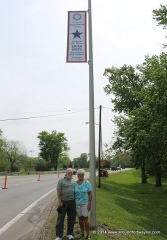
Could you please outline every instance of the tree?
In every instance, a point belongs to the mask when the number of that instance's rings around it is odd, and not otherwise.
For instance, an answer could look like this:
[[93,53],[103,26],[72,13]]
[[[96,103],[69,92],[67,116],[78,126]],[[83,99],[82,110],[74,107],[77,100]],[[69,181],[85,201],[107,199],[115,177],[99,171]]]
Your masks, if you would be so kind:
[[63,166],[63,168],[66,168],[70,165],[68,164],[72,164],[71,163],[70,159],[67,153],[66,152],[62,152],[64,153],[60,154],[58,163],[60,168],[60,166]]
[[52,163],[50,162],[48,162],[44,161],[46,160],[40,159],[35,163],[35,170],[38,171],[51,171],[52,167]]
[[87,162],[88,158],[87,153],[83,153],[80,155],[79,162],[80,162],[80,166],[81,168],[85,168],[87,166]]
[[158,9],[153,10],[153,19],[154,19],[158,22],[158,26],[161,26],[162,25],[165,30],[167,27],[167,7],[164,5],[160,5],[160,8]]
[[[153,164],[156,178],[156,186],[161,186],[161,175],[163,167],[166,165],[167,157],[166,159],[167,139],[167,125],[166,121],[167,111],[167,54],[163,53],[160,56],[146,57],[145,62],[141,67],[140,70],[145,78],[150,79],[150,84],[147,90],[147,95],[146,93],[145,98],[147,109],[147,116],[149,115],[149,119],[147,121],[150,126],[149,133],[148,146],[152,153],[148,155],[148,161]],[[148,112],[149,109],[149,113]]]
[[30,173],[28,172],[33,171],[34,171],[34,166],[35,166],[34,162],[36,161],[35,158],[30,157],[26,155],[22,155],[20,159],[20,168],[26,172]]
[[[124,65],[120,68],[115,68],[114,66],[110,69],[105,69],[104,75],[108,77],[109,82],[103,90],[108,94],[112,94],[111,102],[114,104],[114,111],[119,113],[123,113],[123,116],[120,115],[116,117],[114,121],[118,128],[118,131],[116,132],[117,136],[116,140],[112,147],[113,149],[118,151],[120,147],[126,144],[127,146],[128,135],[125,135],[125,131],[129,124],[129,119],[130,113],[135,110],[140,108],[143,104],[143,91],[140,90],[144,89],[146,84],[142,77],[141,73],[138,69],[131,66]],[[146,182],[145,165],[136,164],[135,167],[141,166],[142,174],[142,183]],[[131,144],[128,145],[128,148],[123,147],[128,150],[132,147]],[[133,160],[135,163],[134,155]],[[145,156],[142,157],[145,159]]]
[[117,69],[113,67],[105,70],[105,74],[109,79],[109,83],[105,88],[106,94],[115,93],[112,97],[112,101],[114,104],[114,111],[121,113],[125,113],[123,117],[117,117],[115,121],[117,125],[119,134],[122,140],[124,149],[131,150],[133,161],[136,167],[140,166],[143,171],[142,174],[145,174],[145,166],[149,171],[154,168],[154,173],[156,177],[156,186],[161,187],[161,173],[163,168],[164,170],[166,165],[167,133],[167,124],[166,124],[167,108],[167,54],[163,53],[159,56],[151,56],[153,57],[146,56],[143,64],[139,65],[134,69],[133,67],[124,65],[121,69]]
[[3,137],[3,133],[1,129],[0,130],[0,171],[7,171],[8,165],[6,156],[5,149],[6,142],[4,138]]
[[22,143],[18,141],[7,141],[5,147],[6,156],[8,160],[9,165],[10,164],[9,168],[11,172],[16,171],[18,171],[20,168],[20,164],[19,164],[22,157],[23,156],[26,154],[26,150]]
[[81,153],[80,157],[76,158],[73,159],[75,169],[76,168],[86,168],[88,164],[87,165],[88,161],[87,163],[88,158],[87,153]]
[[3,143],[2,134],[2,130],[0,128],[0,152],[2,149]]
[[79,158],[73,158],[73,164],[74,168],[78,168],[79,167],[78,164]]
[[123,113],[127,115],[133,110],[137,108],[141,107],[143,101],[142,97],[141,90],[145,85],[139,71],[133,67],[131,66],[123,65],[123,67],[119,68],[114,67],[105,69],[104,75],[108,78],[109,83],[105,86],[104,91],[108,94],[113,94],[111,98],[111,101],[114,105],[114,111],[119,113]]
[[61,155],[63,153],[69,150],[67,142],[67,140],[65,137],[64,133],[59,133],[55,130],[50,133],[49,133],[46,131],[42,131],[38,136],[39,142],[40,156],[45,160],[52,163],[55,170],[57,170],[58,162]]
[[[158,22],[158,26],[163,26],[163,29],[166,29],[167,27],[167,6],[163,5],[160,5],[160,8],[158,9],[153,10],[153,19],[154,19]],[[166,44],[165,44],[162,45],[165,47],[167,46]]]
[[72,163],[71,160],[68,166],[70,168],[72,168]]

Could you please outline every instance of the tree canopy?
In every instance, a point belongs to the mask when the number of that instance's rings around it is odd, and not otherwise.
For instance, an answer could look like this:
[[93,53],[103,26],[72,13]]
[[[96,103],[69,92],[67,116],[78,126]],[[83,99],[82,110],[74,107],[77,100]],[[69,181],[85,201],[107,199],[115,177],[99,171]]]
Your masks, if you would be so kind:
[[[160,8],[158,9],[153,10],[153,19],[154,19],[158,22],[158,26],[162,26],[164,30],[165,29],[167,28],[167,6],[164,5],[160,5]],[[165,46],[166,48],[167,44],[163,44],[164,48]]]
[[146,56],[144,63],[135,67],[125,65],[119,69],[114,67],[110,69],[106,69],[104,75],[108,77],[109,82],[104,89],[107,94],[113,94],[111,100],[114,104],[114,111],[124,114],[124,115],[115,118],[115,122],[118,128],[118,132],[121,139],[121,144],[125,150],[131,150],[133,161],[136,167],[147,168],[147,171],[154,173],[156,177],[156,186],[161,186],[161,175],[162,169],[165,170],[167,158],[166,154],[167,144],[167,125],[166,121],[167,111],[167,54],[163,53],[159,56],[151,56],[153,57]]
[[73,163],[75,168],[84,168],[88,166],[88,157],[87,153],[81,153],[80,157],[76,158],[73,159]]
[[165,30],[167,27],[167,6],[163,5],[160,5],[160,8],[158,9],[153,10],[153,19],[154,19],[158,22],[158,26],[161,26],[162,25]]
[[65,137],[64,133],[59,133],[55,130],[54,130],[50,133],[49,133],[46,131],[44,131],[40,132],[38,136],[39,142],[40,156],[45,160],[52,163],[55,170],[57,170],[58,164],[59,159],[62,153],[68,151],[69,149],[66,137]]
[[[167,155],[166,151],[167,147],[167,125],[166,121],[167,111],[167,53],[161,53],[160,56],[155,55],[151,57],[146,55],[144,62],[136,67],[124,65],[119,68],[114,67],[105,69],[104,75],[107,77],[109,82],[104,89],[107,94],[111,94],[111,101],[114,105],[113,111],[123,115],[115,116],[115,122],[118,129],[117,133],[119,136],[119,145],[118,142],[118,137],[114,144],[114,148],[120,147],[120,141],[122,149],[131,152],[133,162],[136,167],[141,167],[142,173],[142,182],[146,184],[146,179],[145,170],[151,174],[154,174],[156,178],[156,186],[161,186],[161,174],[167,172]],[[167,27],[167,6],[160,4],[160,8],[153,10],[153,18],[158,22],[158,26],[162,26],[165,30]]]

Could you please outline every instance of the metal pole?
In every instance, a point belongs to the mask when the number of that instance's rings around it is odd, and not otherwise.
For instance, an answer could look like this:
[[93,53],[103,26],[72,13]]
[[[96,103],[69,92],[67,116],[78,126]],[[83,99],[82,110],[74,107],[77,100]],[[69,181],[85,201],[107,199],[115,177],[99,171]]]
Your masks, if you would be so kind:
[[119,139],[119,161],[120,167],[119,165],[120,169],[120,174],[121,172],[121,164],[120,151],[120,137]]
[[95,124],[94,117],[94,85],[93,66],[93,53],[92,34],[92,24],[91,5],[91,0],[88,0],[88,16],[89,20],[88,25],[89,29],[89,62],[88,60],[89,68],[89,147],[90,159],[89,163],[90,175],[90,182],[92,186],[93,189],[92,194],[92,205],[90,213],[90,225],[91,229],[95,229],[96,227],[96,174],[95,155],[95,127],[94,122]]
[[[100,104],[99,117],[99,139],[98,154],[98,188],[102,187],[101,186],[100,171],[100,167],[101,153],[101,144],[102,140],[101,127],[101,110],[102,106]],[[103,172],[102,173],[103,175]]]

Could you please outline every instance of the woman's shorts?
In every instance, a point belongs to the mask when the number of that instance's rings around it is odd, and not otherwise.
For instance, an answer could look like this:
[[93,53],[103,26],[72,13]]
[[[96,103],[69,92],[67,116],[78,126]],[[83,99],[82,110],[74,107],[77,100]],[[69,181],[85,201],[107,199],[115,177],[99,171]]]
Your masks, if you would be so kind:
[[76,210],[78,218],[79,217],[83,216],[84,217],[88,217],[89,212],[88,212],[87,208],[87,204],[83,205],[76,205]]

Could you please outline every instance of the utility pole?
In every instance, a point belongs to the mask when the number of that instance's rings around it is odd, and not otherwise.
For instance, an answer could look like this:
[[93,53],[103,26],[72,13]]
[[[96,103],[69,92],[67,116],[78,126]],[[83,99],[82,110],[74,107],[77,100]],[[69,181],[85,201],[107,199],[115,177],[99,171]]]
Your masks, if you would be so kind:
[[91,4],[91,0],[88,0],[88,17],[89,23],[88,21],[89,33],[89,62],[88,60],[89,68],[89,147],[90,159],[89,163],[90,175],[90,182],[92,186],[93,189],[92,194],[92,205],[90,213],[90,225],[91,229],[95,229],[96,227],[96,173],[95,154],[95,134],[94,107],[94,85],[93,66],[93,53],[92,34],[92,19]]
[[102,142],[102,135],[101,120],[101,113],[102,107],[100,104],[99,115],[99,139],[98,154],[98,188],[102,187],[101,186],[100,170],[101,164],[100,166],[101,156],[101,152],[102,148],[101,150]]

